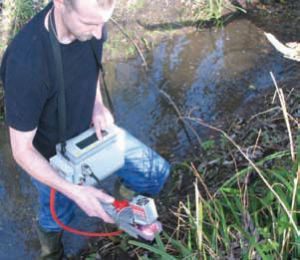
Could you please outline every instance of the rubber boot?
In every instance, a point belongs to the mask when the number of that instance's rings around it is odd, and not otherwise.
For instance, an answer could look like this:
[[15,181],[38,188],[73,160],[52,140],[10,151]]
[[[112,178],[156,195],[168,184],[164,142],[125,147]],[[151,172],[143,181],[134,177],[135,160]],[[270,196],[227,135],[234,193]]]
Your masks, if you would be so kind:
[[37,225],[37,231],[39,239],[41,246],[41,251],[40,258],[38,259],[45,260],[59,260],[63,259],[64,251],[62,241],[61,242],[63,232],[49,232],[43,229],[41,226]]
[[117,181],[116,179],[114,190],[114,194],[113,194],[116,199],[121,200],[127,200],[131,201],[133,198],[133,197],[137,195],[137,193],[130,189],[125,186],[119,178]]

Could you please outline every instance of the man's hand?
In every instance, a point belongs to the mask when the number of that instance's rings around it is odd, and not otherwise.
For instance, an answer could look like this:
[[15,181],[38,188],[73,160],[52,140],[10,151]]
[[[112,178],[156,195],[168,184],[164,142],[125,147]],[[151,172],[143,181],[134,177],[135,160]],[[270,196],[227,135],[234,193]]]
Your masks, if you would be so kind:
[[110,196],[102,191],[93,187],[83,186],[76,186],[76,192],[74,193],[74,197],[71,198],[77,203],[77,204],[88,216],[93,217],[99,217],[108,223],[114,223],[114,222],[111,218],[104,210],[100,202],[105,203],[110,203],[110,204],[114,202],[114,198]]
[[114,120],[112,115],[110,111],[102,104],[99,104],[94,106],[93,114],[92,119],[92,123],[95,129],[98,139],[100,140],[102,139],[102,135],[101,130],[102,130],[111,125],[114,123]]
[[101,205],[101,202],[106,203],[113,203],[114,198],[108,195],[103,192],[92,187],[79,186],[68,182],[60,177],[58,173],[51,167],[49,163],[35,148],[32,143],[37,129],[27,132],[23,132],[10,127],[9,130],[10,134],[10,138],[13,156],[17,163],[27,172],[33,177],[39,181],[53,188],[62,193],[74,201],[83,210],[90,216],[98,217],[107,222],[113,223],[113,220],[106,214]]

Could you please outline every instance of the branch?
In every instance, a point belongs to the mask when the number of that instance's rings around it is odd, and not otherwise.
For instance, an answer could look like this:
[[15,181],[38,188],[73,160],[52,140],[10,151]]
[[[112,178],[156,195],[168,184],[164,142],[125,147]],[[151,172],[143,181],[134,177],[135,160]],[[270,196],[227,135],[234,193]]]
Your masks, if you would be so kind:
[[[287,46],[282,43],[273,35],[269,33],[264,33],[267,38],[272,45],[281,53],[283,54],[285,58],[286,58],[300,62],[300,54],[299,47],[293,47],[295,48],[289,47]],[[296,45],[300,46],[300,44],[298,44]]]

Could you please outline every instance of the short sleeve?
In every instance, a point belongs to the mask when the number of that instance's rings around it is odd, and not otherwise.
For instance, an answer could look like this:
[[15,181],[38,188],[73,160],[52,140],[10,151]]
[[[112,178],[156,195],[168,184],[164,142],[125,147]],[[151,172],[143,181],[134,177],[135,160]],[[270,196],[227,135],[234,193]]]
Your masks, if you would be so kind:
[[102,63],[102,59],[103,45],[107,39],[108,37],[107,26],[106,24],[103,26],[101,39],[97,40],[99,39],[93,38],[91,41],[92,47],[94,50],[92,51],[96,51],[97,63],[100,64]]
[[4,86],[5,120],[8,125],[20,131],[30,131],[34,129],[38,126],[39,119],[44,107],[48,95],[48,91],[45,83],[42,79],[39,70],[41,68],[34,67],[26,62],[21,62],[15,58],[8,57],[5,64],[5,73],[2,75]]

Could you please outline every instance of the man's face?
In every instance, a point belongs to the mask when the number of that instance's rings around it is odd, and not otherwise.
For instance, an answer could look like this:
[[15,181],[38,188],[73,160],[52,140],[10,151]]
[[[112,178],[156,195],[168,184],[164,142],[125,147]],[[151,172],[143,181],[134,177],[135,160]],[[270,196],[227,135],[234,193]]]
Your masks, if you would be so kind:
[[93,37],[101,39],[102,34],[102,30],[104,23],[108,21],[112,14],[114,8],[113,6],[110,8],[105,10],[98,5],[97,0],[77,0],[73,9],[64,5],[62,9],[62,18],[65,26],[69,32],[71,36],[80,41],[85,41],[89,40]]

